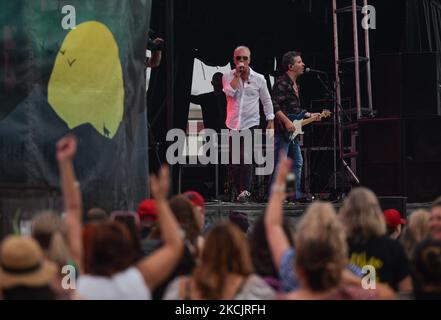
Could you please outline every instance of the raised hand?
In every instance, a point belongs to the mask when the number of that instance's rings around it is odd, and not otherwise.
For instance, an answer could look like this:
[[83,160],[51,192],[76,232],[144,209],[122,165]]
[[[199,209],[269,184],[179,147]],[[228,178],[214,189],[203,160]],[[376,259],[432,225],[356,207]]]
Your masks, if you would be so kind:
[[76,153],[77,147],[77,141],[75,136],[71,134],[68,134],[59,140],[56,145],[56,157],[59,162],[61,162],[67,160],[72,160]]
[[242,75],[245,71],[245,65],[242,63],[238,63],[240,64],[236,65],[235,74],[236,77],[238,78],[242,76]]
[[169,170],[168,166],[163,165],[165,166],[162,166],[157,176],[153,174],[151,175],[150,180],[151,190],[153,195],[156,200],[165,200],[167,199],[170,187]]
[[60,184],[63,195],[65,218],[67,229],[67,236],[70,252],[73,259],[82,273],[83,271],[83,257],[82,230],[82,201],[81,192],[75,174],[72,160],[76,153],[77,143],[75,136],[68,134],[59,140],[56,145],[56,155],[60,172]]
[[155,38],[153,41],[154,44],[156,45],[160,45],[164,43],[165,41],[161,38]]

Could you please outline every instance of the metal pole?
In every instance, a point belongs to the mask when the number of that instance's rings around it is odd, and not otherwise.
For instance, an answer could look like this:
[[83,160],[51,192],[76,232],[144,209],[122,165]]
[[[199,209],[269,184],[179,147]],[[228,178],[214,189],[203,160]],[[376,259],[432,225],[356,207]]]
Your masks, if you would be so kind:
[[346,160],[342,160],[343,165],[347,170],[358,185],[360,184],[360,181],[356,175],[350,167],[345,161]]
[[[337,128],[337,123],[339,122],[339,118],[338,105],[340,104],[341,100],[340,80],[339,73],[339,69],[338,30],[337,11],[336,0],[332,0],[333,20],[334,49],[335,78],[335,83],[332,89],[334,90],[333,94],[334,112],[333,144],[334,148],[334,190],[338,189],[337,188],[337,144],[336,140]],[[339,134],[340,137],[340,131]]]
[[360,79],[359,56],[358,38],[357,11],[357,7],[356,0],[352,0],[352,8],[353,26],[353,30],[354,52],[355,75],[356,91],[356,100],[357,114],[357,118],[360,119],[362,115],[361,110],[360,86]]
[[[367,62],[366,63],[367,86],[368,104],[370,112],[370,115],[373,116],[373,110],[372,93],[371,74],[371,70],[370,49],[369,34],[369,30],[367,27],[365,30],[365,46]],[[368,3],[367,0],[364,0],[363,3],[364,7],[368,7]]]
[[[173,128],[174,124],[174,115],[175,93],[175,86],[174,79],[175,67],[174,44],[174,0],[166,0],[165,12],[166,16],[165,18],[166,32],[166,44],[165,49],[167,61],[166,62],[166,106],[167,128],[169,130]],[[170,168],[170,176],[173,180],[174,174],[173,165]]]

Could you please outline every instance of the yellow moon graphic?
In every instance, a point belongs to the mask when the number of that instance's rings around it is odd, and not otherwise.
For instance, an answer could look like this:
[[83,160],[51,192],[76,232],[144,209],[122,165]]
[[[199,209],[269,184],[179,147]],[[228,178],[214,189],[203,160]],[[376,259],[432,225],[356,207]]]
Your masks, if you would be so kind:
[[119,56],[119,48],[111,32],[104,24],[94,21],[90,21],[78,25],[68,33],[57,56],[48,86],[48,102],[59,116],[64,120],[71,129],[85,123],[90,123],[99,133],[108,138],[113,138],[116,133],[123,116],[124,104],[124,88],[122,68]]

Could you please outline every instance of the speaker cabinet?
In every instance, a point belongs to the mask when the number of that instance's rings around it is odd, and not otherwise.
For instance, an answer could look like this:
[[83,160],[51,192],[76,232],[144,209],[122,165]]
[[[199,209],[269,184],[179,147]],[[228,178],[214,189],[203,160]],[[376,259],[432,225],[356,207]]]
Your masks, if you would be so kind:
[[397,53],[395,54],[388,54],[378,55],[375,60],[374,77],[374,94],[373,96],[375,105],[377,109],[377,115],[380,117],[398,117],[402,115],[403,97],[403,72],[402,53]]
[[407,216],[406,208],[407,198],[405,197],[378,197],[380,204],[382,210],[384,211],[388,209],[395,209],[400,212],[401,217],[406,218]]
[[428,202],[432,201],[441,194],[441,136],[437,132],[441,126],[441,117],[428,117],[417,119],[388,118],[364,120],[360,121],[360,177],[363,185],[373,190],[380,196],[404,196],[413,202]]
[[441,115],[441,53],[408,53],[403,55],[404,88],[404,106],[403,115],[406,117],[415,117]]
[[441,163],[429,163],[410,161],[406,161],[405,171],[403,174],[406,178],[406,194],[411,202],[431,202],[441,195]]
[[427,162],[434,163],[441,163],[441,136],[440,132],[441,124],[441,117],[423,117],[425,118],[406,119],[405,123],[406,127],[405,129],[406,135],[406,160],[427,163]]
[[433,52],[429,53],[401,53],[378,55],[375,60],[374,79],[375,87],[374,97],[378,117],[419,117],[441,115],[441,53]]
[[[180,183],[181,192],[190,191],[196,191],[200,193],[205,199],[215,199],[216,195],[215,190],[216,190],[215,165],[210,164],[208,165],[182,166],[178,169],[181,177]],[[227,171],[227,165],[218,165],[218,185],[219,195],[223,192]]]

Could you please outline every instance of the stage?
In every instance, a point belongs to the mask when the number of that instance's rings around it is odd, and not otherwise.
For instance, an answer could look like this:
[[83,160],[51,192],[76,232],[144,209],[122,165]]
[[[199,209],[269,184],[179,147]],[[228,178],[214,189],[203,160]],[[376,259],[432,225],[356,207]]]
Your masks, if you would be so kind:
[[[235,211],[245,213],[247,214],[251,223],[260,216],[264,214],[267,204],[268,203],[247,203],[243,204],[239,203],[223,202],[206,202],[206,220],[209,222],[228,219],[228,214]],[[307,208],[308,204],[284,204],[284,214],[295,226]],[[431,205],[430,203],[408,203],[406,206],[406,217],[413,211],[417,209],[425,209],[430,211]],[[341,208],[343,203],[341,202],[334,202],[334,206],[337,211]]]

